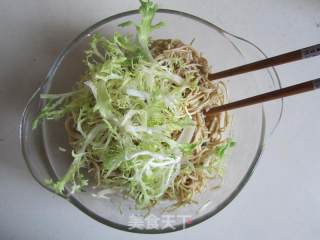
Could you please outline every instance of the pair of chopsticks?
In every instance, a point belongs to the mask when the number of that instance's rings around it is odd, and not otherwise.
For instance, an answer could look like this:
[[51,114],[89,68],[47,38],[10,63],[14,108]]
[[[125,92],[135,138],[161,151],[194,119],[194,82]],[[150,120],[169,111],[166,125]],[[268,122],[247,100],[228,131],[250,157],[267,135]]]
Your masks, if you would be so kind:
[[[226,70],[220,72],[209,74],[208,79],[211,80],[217,80],[223,78],[254,71],[266,68],[300,60],[320,55],[320,43],[312,46],[290,52],[269,58],[244,65]],[[216,107],[211,108],[206,114],[208,116],[215,113],[219,112],[226,111],[251,105],[273,100],[314,90],[320,88],[320,78],[298,84],[284,88],[247,98]]]

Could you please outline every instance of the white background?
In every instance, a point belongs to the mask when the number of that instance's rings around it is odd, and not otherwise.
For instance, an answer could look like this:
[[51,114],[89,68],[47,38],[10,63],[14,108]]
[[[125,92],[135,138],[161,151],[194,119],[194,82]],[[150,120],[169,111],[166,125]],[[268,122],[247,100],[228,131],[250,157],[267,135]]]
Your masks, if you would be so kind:
[[[18,126],[22,110],[28,98],[44,78],[50,66],[60,50],[80,32],[97,21],[113,14],[139,7],[136,0],[79,0],[75,1],[69,0],[1,0],[0,5],[0,233],[0,239],[122,239],[136,239],[140,238],[159,239],[320,239],[320,147],[319,143],[320,131],[320,90],[286,99],[283,120],[269,143],[249,183],[233,202],[219,214],[203,223],[182,232],[151,236],[126,233],[103,225],[91,219],[67,202],[44,190],[33,180],[26,167],[20,152],[18,137]],[[164,0],[159,2],[161,7],[185,11],[200,16],[252,41],[262,48],[269,56],[317,43],[320,39],[320,0],[233,0],[197,0]],[[320,57],[277,68],[284,86],[320,77]]]

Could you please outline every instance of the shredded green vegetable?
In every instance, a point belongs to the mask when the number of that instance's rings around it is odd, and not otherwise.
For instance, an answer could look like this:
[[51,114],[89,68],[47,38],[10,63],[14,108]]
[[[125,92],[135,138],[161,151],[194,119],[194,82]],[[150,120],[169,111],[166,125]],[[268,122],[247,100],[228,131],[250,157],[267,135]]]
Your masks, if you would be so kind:
[[[148,0],[140,0],[141,6],[139,10],[142,18],[140,23],[136,24],[137,35],[136,39],[116,33],[111,39],[107,39],[99,34],[93,36],[86,54],[85,62],[87,69],[82,81],[77,84],[73,92],[61,94],[44,94],[40,96],[48,102],[33,123],[35,129],[41,120],[55,120],[66,118],[66,127],[72,148],[73,162],[64,177],[56,182],[51,180],[47,182],[56,193],[63,194],[66,186],[70,186],[72,192],[80,191],[88,185],[88,180],[82,172],[83,168],[94,171],[97,179],[97,185],[102,188],[122,187],[128,195],[135,199],[138,206],[143,208],[152,206],[159,200],[165,197],[170,198],[179,198],[178,190],[183,176],[188,176],[197,171],[211,176],[221,168],[220,163],[227,149],[233,146],[234,142],[227,140],[211,140],[216,142],[206,154],[211,153],[210,161],[201,161],[198,165],[192,161],[198,153],[205,140],[192,138],[185,140],[181,138],[185,129],[196,129],[198,124],[193,114],[186,111],[195,102],[190,94],[199,94],[201,89],[198,87],[200,79],[190,70],[179,73],[177,69],[188,69],[187,63],[183,59],[173,55],[164,59],[156,59],[150,48],[150,34],[155,30],[163,25],[163,23],[152,24],[157,8],[155,4]],[[134,23],[126,22],[120,25],[125,27]],[[219,93],[220,99],[224,97],[223,93]],[[193,191],[187,200],[191,201]],[[215,85],[215,89],[220,88]]]

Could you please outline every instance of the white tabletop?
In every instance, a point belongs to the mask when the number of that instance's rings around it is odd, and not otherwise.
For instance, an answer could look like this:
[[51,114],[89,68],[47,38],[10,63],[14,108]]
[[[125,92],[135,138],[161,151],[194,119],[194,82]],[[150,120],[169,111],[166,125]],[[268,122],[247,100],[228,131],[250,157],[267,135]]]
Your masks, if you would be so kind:
[[[39,83],[43,80],[50,66],[61,49],[81,31],[102,18],[127,10],[137,8],[139,1],[127,0],[116,1],[110,0],[60,0],[56,1],[44,0],[1,0],[0,8],[0,154],[0,239],[130,239],[146,238],[151,239],[282,239],[320,239],[320,163],[319,159],[320,149],[319,141],[320,135],[320,90],[286,99],[283,120],[266,149],[250,181],[233,202],[217,215],[201,224],[181,232],[151,236],[127,233],[103,225],[90,218],[62,199],[42,189],[33,179],[27,169],[20,152],[18,137],[18,126],[21,113],[26,102]],[[320,0],[314,0],[240,0],[203,0],[199,1],[187,0],[161,0],[160,7],[185,11],[198,15],[256,43],[269,55],[273,55],[317,43],[320,38]],[[284,86],[312,79],[320,76],[320,57],[277,67]]]

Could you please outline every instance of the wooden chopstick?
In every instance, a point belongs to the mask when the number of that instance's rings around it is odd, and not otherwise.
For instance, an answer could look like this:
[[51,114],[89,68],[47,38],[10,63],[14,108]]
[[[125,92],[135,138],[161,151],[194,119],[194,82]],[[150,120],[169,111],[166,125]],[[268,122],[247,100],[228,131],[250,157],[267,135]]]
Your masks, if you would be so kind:
[[280,65],[286,63],[287,63],[320,55],[320,44],[317,44],[312,46],[293,51],[269,58],[259,61],[251,63],[237,67],[226,70],[220,72],[209,74],[208,79],[211,80],[215,80],[240,74],[258,70],[269,67],[274,66]]
[[320,78],[298,84],[277,90],[273,91],[247,98],[227,104],[216,107],[211,108],[208,112],[205,113],[206,116],[209,116],[219,112],[221,112],[243,107],[252,105],[285,97],[298,94],[305,92],[314,90],[320,88]]

